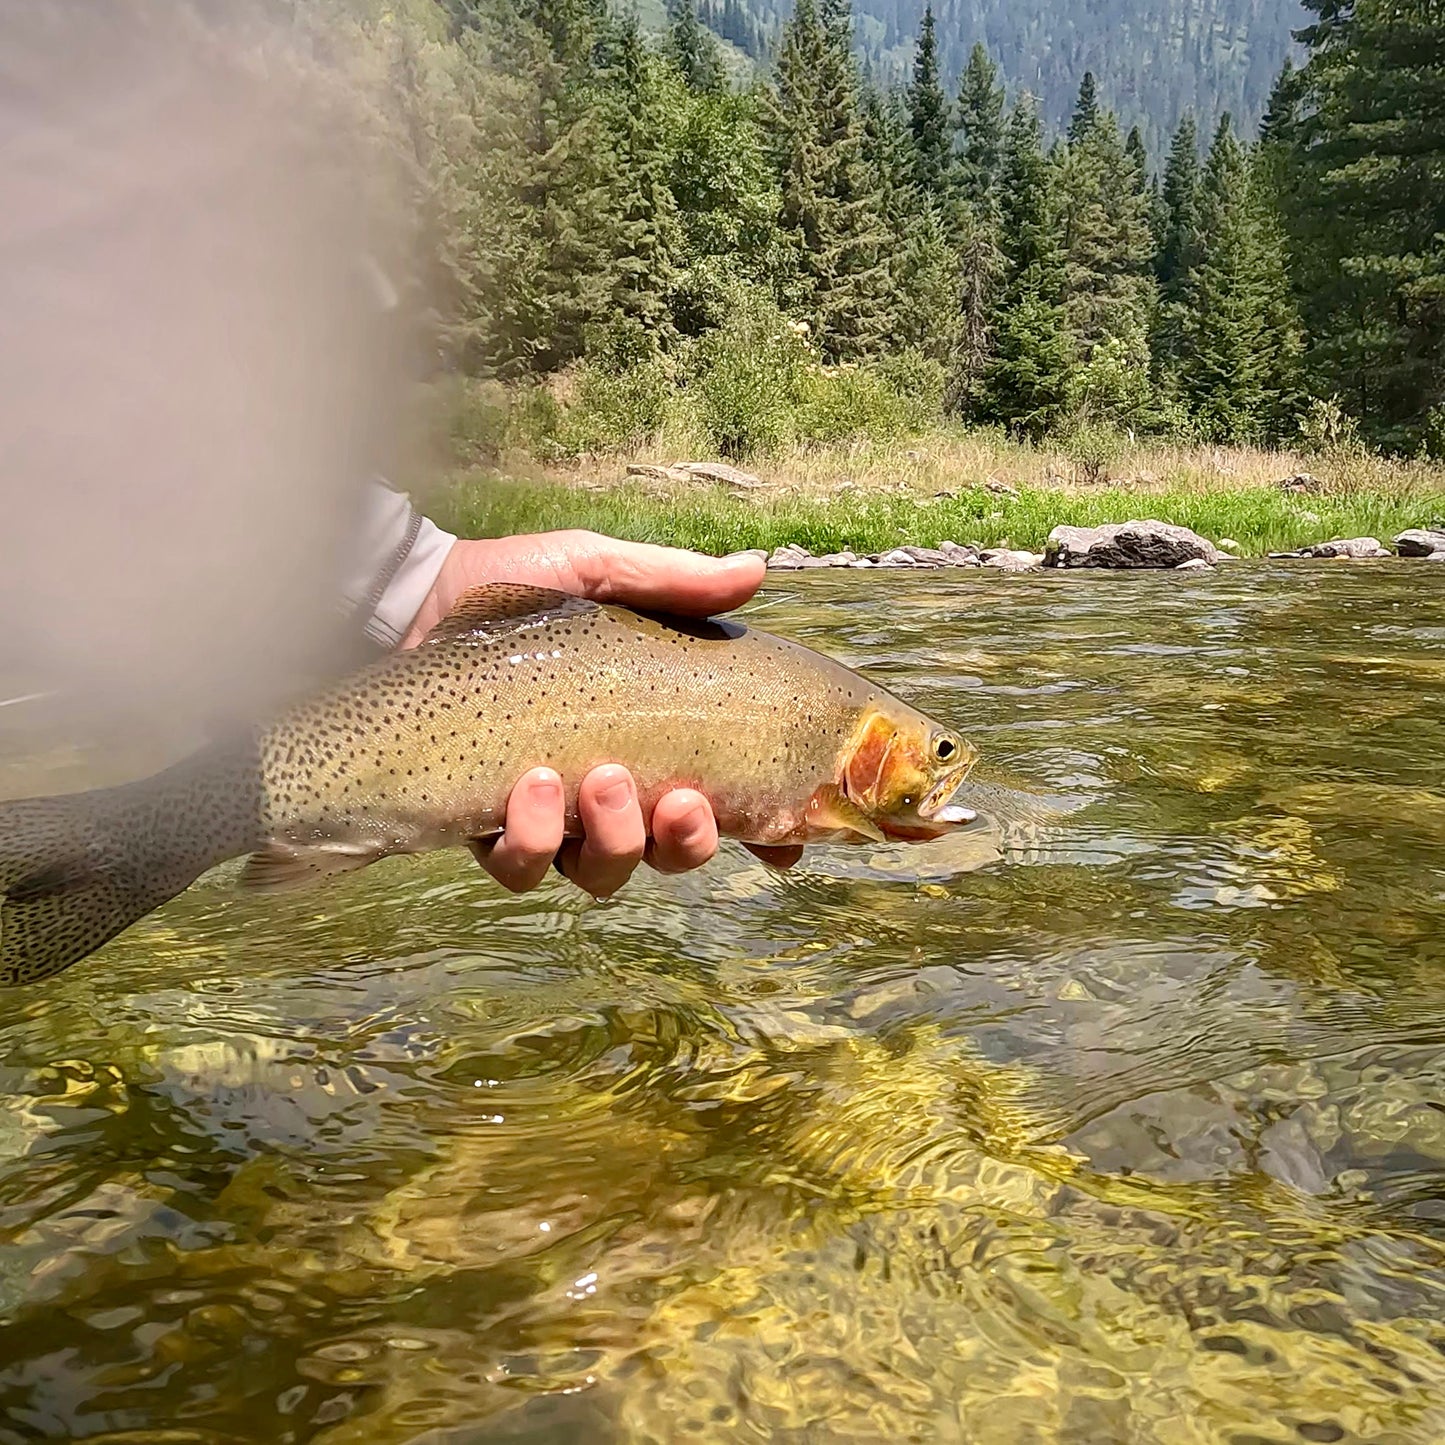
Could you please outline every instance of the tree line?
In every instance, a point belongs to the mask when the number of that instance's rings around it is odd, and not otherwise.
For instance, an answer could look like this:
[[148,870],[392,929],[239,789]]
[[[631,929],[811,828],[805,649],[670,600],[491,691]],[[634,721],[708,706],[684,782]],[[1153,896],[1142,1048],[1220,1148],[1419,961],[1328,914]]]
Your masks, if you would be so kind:
[[1090,424],[1238,443],[1296,440],[1306,411],[1338,402],[1376,442],[1395,450],[1445,449],[1445,110],[1445,28],[1426,0],[1308,0],[1307,63],[1280,74],[1259,135],[1240,135],[1227,114],[1203,134],[1188,115],[1157,162],[1084,74],[1066,134],[1048,135],[1033,95],[1008,96],[986,49],[975,45],[956,87],[944,85],[934,14],[925,10],[907,86],[885,91],[864,77],[856,57],[850,0],[795,0],[768,76],[739,89],[692,0],[674,0],[667,35],[655,43],[602,0],[406,0],[362,21],[403,103],[397,125],[422,180],[452,363],[474,374],[513,380],[549,374],[582,360],[620,370],[703,343],[738,314],[766,306],[807,335],[824,367],[866,367],[904,356],[938,377],[943,406],[955,417],[1033,437]]

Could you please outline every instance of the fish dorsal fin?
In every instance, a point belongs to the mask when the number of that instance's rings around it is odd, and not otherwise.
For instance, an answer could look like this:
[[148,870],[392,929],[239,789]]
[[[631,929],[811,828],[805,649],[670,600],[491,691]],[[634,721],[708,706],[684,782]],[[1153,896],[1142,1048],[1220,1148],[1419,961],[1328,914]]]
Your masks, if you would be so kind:
[[595,602],[557,590],[513,583],[490,583],[471,588],[460,596],[446,616],[425,635],[422,645],[473,638],[485,640],[529,627],[539,626],[555,619],[595,612],[598,606]]

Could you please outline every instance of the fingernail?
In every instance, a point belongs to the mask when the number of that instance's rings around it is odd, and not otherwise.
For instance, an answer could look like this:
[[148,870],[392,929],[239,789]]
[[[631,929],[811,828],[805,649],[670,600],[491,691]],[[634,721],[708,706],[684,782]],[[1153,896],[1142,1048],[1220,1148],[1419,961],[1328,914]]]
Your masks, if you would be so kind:
[[701,840],[707,832],[708,822],[707,810],[699,804],[682,816],[675,825],[677,838],[683,845],[690,845]]
[[633,787],[630,778],[621,778],[603,786],[597,794],[597,800],[600,806],[611,811],[622,811],[630,805],[633,799]]
[[560,777],[556,774],[549,771],[532,778],[529,788],[530,799],[533,803],[544,806],[555,806],[562,801],[562,789]]

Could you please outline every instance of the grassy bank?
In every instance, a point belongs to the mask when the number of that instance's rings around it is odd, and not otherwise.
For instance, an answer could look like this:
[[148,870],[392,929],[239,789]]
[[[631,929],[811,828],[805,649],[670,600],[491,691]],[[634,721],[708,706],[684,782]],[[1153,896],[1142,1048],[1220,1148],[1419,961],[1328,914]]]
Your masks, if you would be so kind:
[[860,486],[832,493],[779,486],[743,495],[704,485],[665,490],[629,481],[581,485],[576,477],[538,476],[521,478],[478,469],[453,476],[428,499],[428,510],[441,524],[465,536],[489,536],[580,526],[626,539],[667,543],[717,553],[796,542],[817,553],[848,548],[870,552],[905,543],[935,545],[942,540],[1040,550],[1050,530],[1057,524],[1092,525],[1146,516],[1187,526],[1213,540],[1234,539],[1243,555],[1262,555],[1340,536],[1373,535],[1387,542],[1399,531],[1445,514],[1445,488],[1438,477],[1421,479],[1421,485],[1298,496],[1267,486],[1242,486],[1222,477],[1216,487],[1111,485],[1089,488],[1020,484],[1017,496],[1000,496],[979,484],[958,484],[951,494]]

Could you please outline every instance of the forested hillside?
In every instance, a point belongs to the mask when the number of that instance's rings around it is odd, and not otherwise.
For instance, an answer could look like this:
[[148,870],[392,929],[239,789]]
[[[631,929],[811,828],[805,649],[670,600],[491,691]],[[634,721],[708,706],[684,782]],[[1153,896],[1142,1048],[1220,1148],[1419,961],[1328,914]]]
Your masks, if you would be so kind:
[[[1298,0],[941,0],[935,7],[941,73],[950,84],[960,75],[974,43],[983,43],[994,58],[1011,93],[1027,88],[1040,98],[1045,123],[1059,128],[1066,122],[1084,72],[1092,72],[1128,127],[1137,124],[1151,148],[1158,149],[1190,109],[1209,126],[1227,110],[1245,130],[1252,130],[1262,115],[1274,77],[1293,47],[1289,34],[1304,25],[1307,17]],[[888,85],[906,78],[923,12],[923,0],[859,0],[856,43],[865,68],[880,83]],[[716,32],[759,56],[791,11],[790,0],[707,0],[703,16]]]
[[1062,135],[1027,92],[1010,99],[994,58],[975,46],[958,85],[946,84],[933,15],[925,13],[907,86],[883,91],[860,73],[848,0],[796,0],[768,83],[736,89],[689,0],[676,0],[670,30],[657,45],[599,0],[407,0],[404,9],[351,0],[369,82],[415,172],[446,356],[454,369],[507,383],[548,445],[571,452],[631,447],[670,424],[725,454],[893,430],[944,417],[1031,438],[1157,433],[1182,440],[1238,443],[1348,438],[1355,429],[1395,451],[1445,453],[1445,28],[1431,0],[1312,0],[1307,65],[1282,71],[1260,136],[1225,119],[1201,128],[1186,116],[1161,157],[1117,118],[1107,92],[1086,72]]

